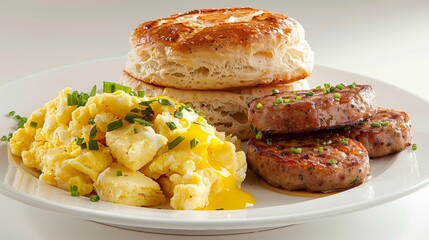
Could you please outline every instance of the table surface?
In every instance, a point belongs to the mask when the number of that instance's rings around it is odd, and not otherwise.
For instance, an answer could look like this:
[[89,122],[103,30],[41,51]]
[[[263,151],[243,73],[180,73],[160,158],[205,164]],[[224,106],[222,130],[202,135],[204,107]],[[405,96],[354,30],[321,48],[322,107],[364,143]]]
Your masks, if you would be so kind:
[[[429,101],[425,90],[429,85],[429,1],[421,0],[397,1],[372,1],[368,0],[354,1],[249,1],[163,1],[81,1],[23,1],[2,0],[0,6],[0,85],[33,73],[69,64],[108,57],[126,55],[129,49],[129,34],[140,22],[199,8],[252,6],[286,14],[299,20],[306,30],[306,37],[315,53],[315,63],[364,75],[398,86]],[[274,239],[330,239],[427,239],[429,234],[427,224],[429,193],[429,186],[402,198],[373,208],[274,230],[241,235],[198,237],[160,235],[119,229],[28,206],[0,195],[0,239],[131,239]],[[0,109],[2,113],[8,110]]]

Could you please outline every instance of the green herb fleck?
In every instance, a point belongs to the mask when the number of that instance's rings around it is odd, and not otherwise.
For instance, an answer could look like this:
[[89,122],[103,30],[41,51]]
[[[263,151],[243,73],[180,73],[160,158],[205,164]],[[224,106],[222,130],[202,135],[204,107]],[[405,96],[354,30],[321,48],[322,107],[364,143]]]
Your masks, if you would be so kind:
[[98,195],[94,194],[90,196],[90,201],[92,202],[96,202],[100,200],[100,197]]
[[88,120],[88,124],[92,125],[95,124],[95,118],[93,117],[94,118],[89,118]]
[[162,105],[168,106],[174,108],[176,107],[174,103],[171,101],[167,99],[160,98],[159,100],[158,98],[158,102]]
[[122,119],[118,119],[120,120],[114,121],[112,122],[107,125],[107,132],[113,131],[122,127],[123,125]]
[[170,150],[174,148],[179,144],[186,138],[182,136],[178,136],[178,137],[173,140],[173,141],[168,144],[168,149]]
[[98,142],[95,140],[91,140],[88,142],[88,146],[89,150],[99,150]]
[[198,144],[199,143],[198,139],[194,138],[190,141],[190,147],[191,149],[195,148]]
[[177,128],[174,122],[166,122],[166,125],[170,128],[168,129],[173,130],[177,129]]
[[262,131],[258,131],[256,135],[255,134],[255,138],[260,140],[261,138],[262,140],[263,135]]
[[302,148],[298,148],[292,147],[291,150],[291,152],[295,154],[299,154],[302,153]]
[[34,121],[31,121],[30,123],[30,127],[35,128],[37,127],[38,123]]

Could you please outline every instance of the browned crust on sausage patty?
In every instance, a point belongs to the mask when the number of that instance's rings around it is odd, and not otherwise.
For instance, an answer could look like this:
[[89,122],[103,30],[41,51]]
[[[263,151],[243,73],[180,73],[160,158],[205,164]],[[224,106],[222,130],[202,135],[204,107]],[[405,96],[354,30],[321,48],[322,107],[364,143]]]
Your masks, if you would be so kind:
[[[315,138],[308,135],[300,138],[277,137],[273,138],[271,143],[267,144],[266,140],[259,140],[255,138],[250,139],[247,144],[247,159],[249,167],[271,185],[289,190],[299,190],[303,189],[315,192],[322,192],[342,190],[354,187],[364,182],[369,172],[370,167],[368,154],[362,144],[351,139],[347,141],[345,137],[338,135],[327,136],[322,138]],[[303,149],[301,153],[292,153],[291,147]],[[319,147],[323,148],[322,152],[317,151]]]
[[[284,92],[263,97],[252,101],[249,106],[248,120],[255,129],[274,134],[279,134],[303,132],[308,132],[344,126],[356,123],[375,114],[378,107],[376,94],[370,85],[356,85],[352,87],[348,85],[341,90],[336,89],[328,93],[324,93],[324,89],[315,89],[303,91],[291,92]],[[276,104],[278,98],[283,99],[284,102]],[[308,96],[310,92],[314,95]]]
[[378,113],[372,117],[369,118],[357,125],[344,128],[339,133],[362,143],[367,150],[370,157],[373,158],[378,158],[402,151],[405,148],[411,144],[411,136],[412,124],[409,115],[405,112],[392,109],[379,108]]

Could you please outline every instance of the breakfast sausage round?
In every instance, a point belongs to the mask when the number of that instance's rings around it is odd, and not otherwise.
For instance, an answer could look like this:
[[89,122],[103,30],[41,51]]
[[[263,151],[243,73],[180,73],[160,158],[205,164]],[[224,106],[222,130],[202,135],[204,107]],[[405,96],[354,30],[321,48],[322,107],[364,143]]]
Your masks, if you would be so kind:
[[367,150],[370,157],[373,158],[382,157],[394,153],[402,151],[405,147],[409,145],[411,141],[411,120],[407,113],[391,109],[380,108],[377,114],[372,117],[365,120],[354,126],[344,128],[340,133],[340,134],[361,142]]
[[368,154],[362,144],[358,142],[339,135],[334,135],[316,138],[309,135],[305,136],[289,138],[286,136],[278,136],[271,139],[259,139],[253,138],[248,141],[247,146],[247,158],[249,167],[271,185],[289,190],[298,190],[303,189],[316,192],[324,192],[348,189],[357,186],[364,182],[369,172],[370,167]]
[[343,126],[352,124],[374,115],[377,111],[377,97],[372,87],[368,85],[357,85],[353,84],[348,86],[344,85],[330,86],[317,89],[275,93],[271,95],[253,100],[249,105],[248,119],[252,126],[259,131],[268,132],[274,134],[294,133],[301,132],[307,132]]

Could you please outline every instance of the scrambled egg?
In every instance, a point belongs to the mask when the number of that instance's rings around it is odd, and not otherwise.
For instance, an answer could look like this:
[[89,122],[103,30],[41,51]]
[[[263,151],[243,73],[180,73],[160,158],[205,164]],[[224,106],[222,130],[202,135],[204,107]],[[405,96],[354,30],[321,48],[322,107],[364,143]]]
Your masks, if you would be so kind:
[[26,166],[40,170],[40,180],[68,191],[76,186],[81,196],[95,192],[105,201],[136,206],[155,206],[169,200],[172,208],[177,209],[236,209],[251,206],[255,203],[254,197],[239,188],[245,177],[247,165],[244,152],[239,150],[239,140],[216,131],[199,113],[188,106],[165,96],[161,97],[143,98],[121,91],[97,94],[88,98],[81,104],[70,104],[70,98],[78,96],[69,87],[59,92],[57,97],[32,113],[23,127],[15,131],[10,141],[11,152],[21,157]]

